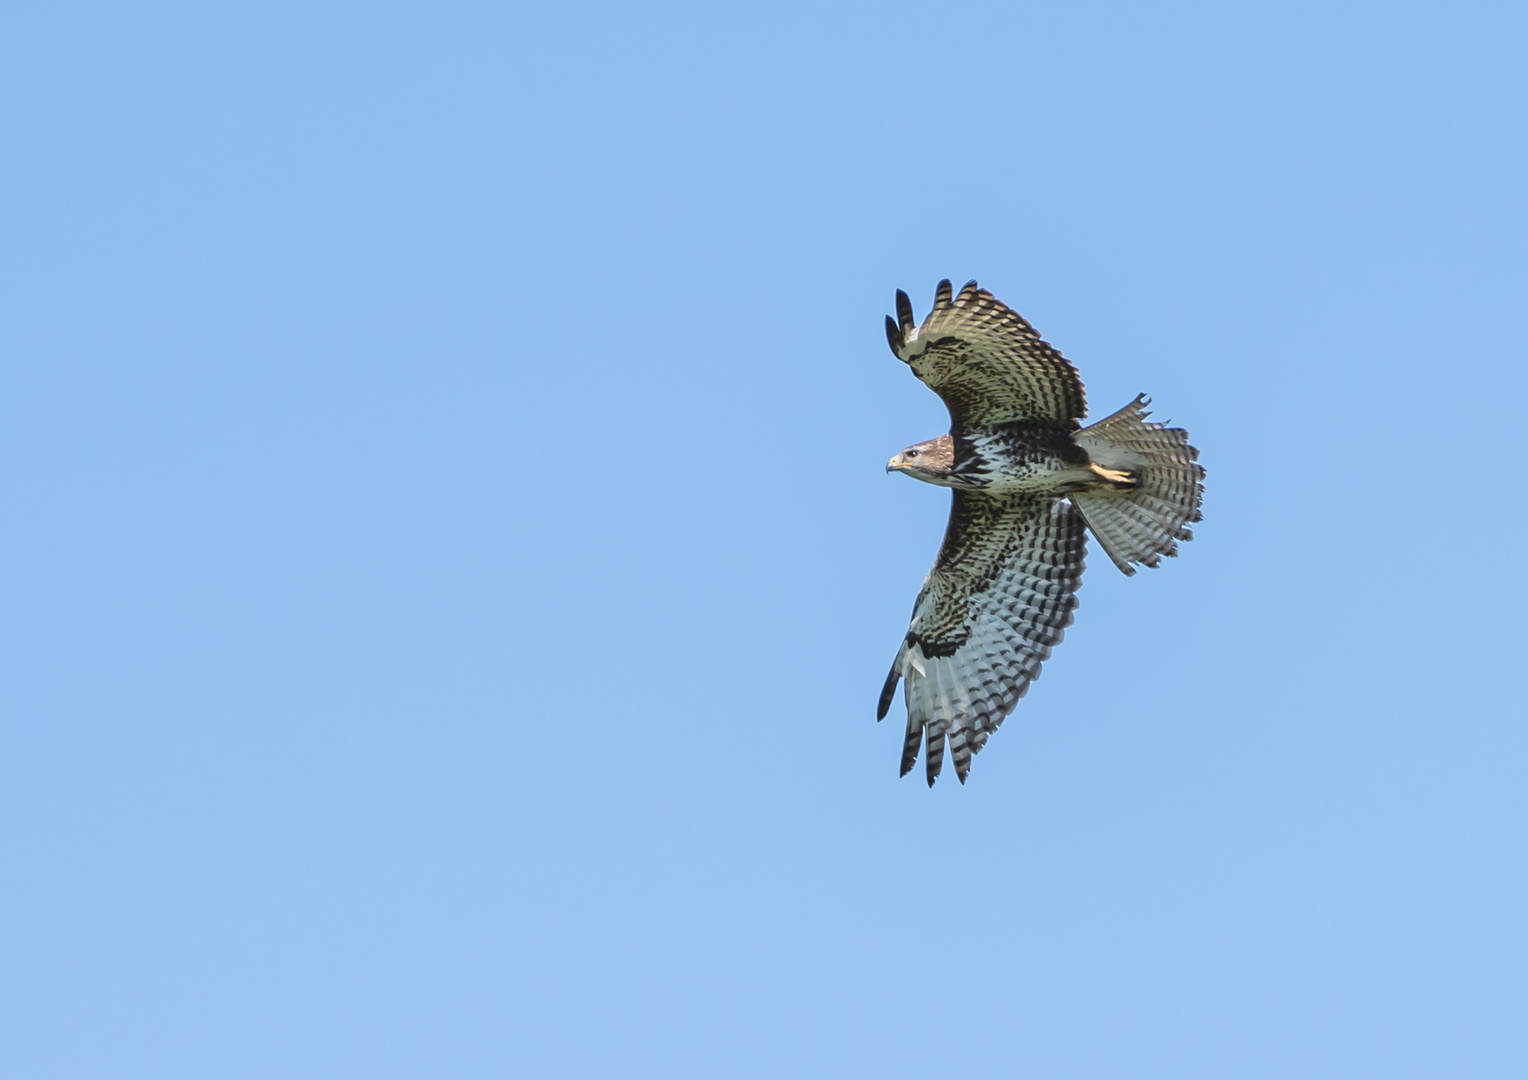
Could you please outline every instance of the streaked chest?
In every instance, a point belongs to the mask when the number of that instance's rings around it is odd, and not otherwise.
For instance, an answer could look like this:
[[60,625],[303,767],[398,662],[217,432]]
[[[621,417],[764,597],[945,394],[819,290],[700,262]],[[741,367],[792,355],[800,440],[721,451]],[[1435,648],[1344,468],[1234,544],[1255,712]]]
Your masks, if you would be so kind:
[[1065,493],[1092,479],[1088,455],[1074,442],[1071,431],[1020,424],[1007,424],[994,427],[953,432],[954,446],[953,485],[973,490]]

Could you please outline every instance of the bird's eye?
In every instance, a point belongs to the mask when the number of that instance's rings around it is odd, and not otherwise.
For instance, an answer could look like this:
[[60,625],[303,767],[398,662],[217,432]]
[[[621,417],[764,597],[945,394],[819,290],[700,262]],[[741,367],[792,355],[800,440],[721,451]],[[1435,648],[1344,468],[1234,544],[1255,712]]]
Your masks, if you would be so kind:
[[918,456],[919,451],[915,449],[906,452],[906,457],[910,459]]

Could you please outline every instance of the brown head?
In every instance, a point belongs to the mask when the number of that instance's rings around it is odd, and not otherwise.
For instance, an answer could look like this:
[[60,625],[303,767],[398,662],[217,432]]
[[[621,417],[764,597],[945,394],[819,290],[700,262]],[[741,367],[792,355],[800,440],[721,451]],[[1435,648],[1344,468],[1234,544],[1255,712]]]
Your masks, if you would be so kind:
[[949,475],[953,467],[953,439],[948,433],[935,439],[909,446],[891,458],[886,468],[887,472],[898,472],[926,482],[942,486],[950,486]]

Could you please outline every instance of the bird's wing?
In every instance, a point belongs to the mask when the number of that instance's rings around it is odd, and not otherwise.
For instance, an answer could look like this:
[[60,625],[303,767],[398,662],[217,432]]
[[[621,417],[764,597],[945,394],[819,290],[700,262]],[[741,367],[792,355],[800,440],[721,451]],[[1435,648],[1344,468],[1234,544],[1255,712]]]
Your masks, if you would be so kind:
[[910,627],[891,670],[879,702],[878,719],[887,715],[898,680],[904,678],[908,725],[901,771],[904,776],[915,763],[923,731],[927,729],[926,772],[931,786],[941,770],[946,734],[960,781],[965,782],[972,757],[1017,704],[1072,620],[1085,556],[1085,525],[1071,501],[1028,495],[992,495],[956,490],[944,543],[916,601]]
[[910,300],[902,290],[897,292],[897,319],[887,318],[887,336],[893,352],[911,367],[915,375],[945,400],[955,427],[977,427],[1014,422],[1070,428],[1087,413],[1083,387],[1074,366],[1040,337],[1028,321],[972,281],[953,297],[951,283],[946,279],[937,286],[933,309],[921,326],[915,326]]

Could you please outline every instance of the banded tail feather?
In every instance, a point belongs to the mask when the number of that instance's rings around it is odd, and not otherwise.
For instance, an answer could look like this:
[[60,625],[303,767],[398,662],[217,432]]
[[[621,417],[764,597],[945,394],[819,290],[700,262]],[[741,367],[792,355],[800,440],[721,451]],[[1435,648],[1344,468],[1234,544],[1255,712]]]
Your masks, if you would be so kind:
[[1189,444],[1186,430],[1146,421],[1148,398],[1143,394],[1120,410],[1077,433],[1075,438],[1099,467],[1129,473],[1130,483],[1076,493],[1072,497],[1089,528],[1118,568],[1127,575],[1134,575],[1136,563],[1156,568],[1162,556],[1176,556],[1177,541],[1193,539],[1189,524],[1201,520],[1200,508],[1205,470],[1196,461],[1199,451]]

